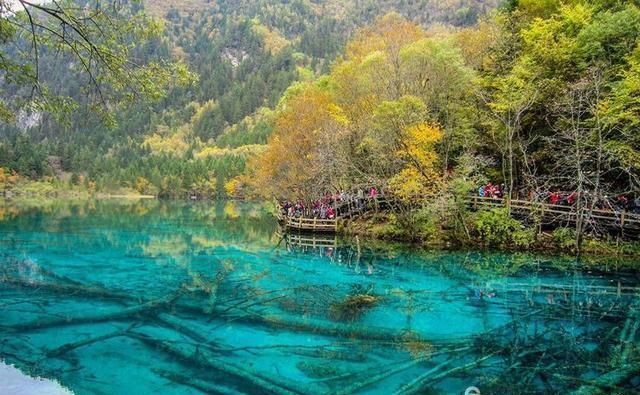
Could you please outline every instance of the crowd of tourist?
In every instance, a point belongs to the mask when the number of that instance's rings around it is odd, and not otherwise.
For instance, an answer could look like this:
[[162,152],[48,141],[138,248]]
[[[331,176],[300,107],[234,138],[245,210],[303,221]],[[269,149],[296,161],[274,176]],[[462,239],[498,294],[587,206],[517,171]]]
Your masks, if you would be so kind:
[[[349,203],[349,209],[364,207],[366,201],[377,201],[380,191],[375,187],[369,188],[360,188],[351,192],[343,191],[333,194],[327,193],[320,199],[306,203],[301,200],[295,202],[287,201],[279,203],[282,215],[286,217],[301,218],[334,219],[341,215],[340,210],[345,208],[345,203]],[[547,203],[551,205],[568,206],[574,206],[580,196],[577,191],[565,192],[557,190],[529,190],[520,190],[513,198]],[[601,210],[624,211],[640,214],[640,196],[635,197],[621,194],[614,198],[605,195],[594,200],[592,196],[585,200],[587,204]],[[490,182],[479,187],[477,193],[479,197],[498,199],[504,199],[508,194],[508,188],[503,184],[495,184]],[[588,196],[590,192],[583,192],[584,196]]]
[[[634,213],[640,213],[640,197],[633,198],[623,194],[613,197],[605,195],[595,198],[586,192],[585,195],[585,204],[590,207],[600,210],[621,211],[626,211]],[[552,205],[569,206],[574,206],[579,198],[579,194],[575,191],[569,192],[552,191],[544,193],[538,195],[538,199],[546,202]]]
[[478,193],[480,197],[498,198],[500,199],[504,197],[505,195],[506,188],[504,184],[499,185],[495,185],[491,183],[482,186],[478,189]]
[[377,201],[379,194],[377,187],[371,187],[366,190],[362,188],[357,189],[353,192],[342,191],[335,194],[327,193],[320,199],[306,204],[301,199],[295,202],[287,201],[280,203],[282,215],[295,218],[303,218],[334,219],[340,215],[340,207],[344,207],[344,203],[350,202],[354,208],[362,208],[367,200]]
[[[605,195],[594,199],[587,190],[583,196],[589,197],[586,201],[588,205],[592,205],[594,209],[617,211],[625,211],[640,214],[640,196],[634,197],[625,194],[621,194],[613,198]],[[572,206],[576,204],[579,195],[577,191],[566,192],[555,190],[530,190],[526,191],[520,191],[514,199],[518,198],[527,200],[547,203],[551,205],[566,206]],[[489,183],[478,188],[478,196],[497,199],[502,199],[508,194],[507,189],[504,184],[500,185]]]

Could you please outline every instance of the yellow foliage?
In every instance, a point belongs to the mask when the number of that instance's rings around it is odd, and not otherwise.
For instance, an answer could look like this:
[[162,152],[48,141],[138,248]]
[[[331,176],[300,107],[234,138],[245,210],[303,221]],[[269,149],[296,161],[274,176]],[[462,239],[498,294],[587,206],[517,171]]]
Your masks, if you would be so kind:
[[146,193],[149,188],[151,184],[146,178],[142,177],[138,177],[135,184],[134,189],[140,193],[142,194]]
[[150,149],[152,153],[157,155],[166,154],[177,157],[181,157],[185,154],[189,147],[188,139],[189,135],[189,129],[187,124],[183,126],[175,132],[172,132],[168,127],[161,125],[157,129],[151,136],[149,136],[143,141],[142,146]]
[[[297,83],[287,90],[277,109],[274,132],[270,138],[265,153],[249,162],[252,188],[267,196],[294,198],[315,196],[332,183],[361,172],[369,179],[390,180],[392,192],[405,199],[415,199],[432,193],[439,188],[442,178],[436,146],[443,138],[443,131],[437,126],[426,122],[429,112],[423,97],[406,95],[407,86],[425,86],[425,80],[433,76],[421,74],[419,62],[409,62],[416,51],[405,51],[410,47],[431,49],[431,41],[420,27],[396,14],[392,13],[378,19],[373,26],[360,30],[348,45],[345,58],[334,66],[330,74],[314,83]],[[442,57],[451,55],[433,44],[434,51],[417,51],[420,56],[419,60],[428,59],[434,54]],[[443,67],[432,67],[428,72],[448,75],[448,61],[439,59]],[[414,67],[414,73],[406,73],[407,67]],[[446,85],[450,80],[440,79],[441,85]],[[412,77],[416,81],[406,81],[406,76]]]
[[228,156],[233,156],[245,158],[251,157],[255,155],[263,152],[266,150],[266,146],[258,144],[253,145],[247,145],[236,148],[220,148],[216,146],[207,146],[203,148],[198,152],[194,155],[196,159],[211,158],[218,158]]
[[346,115],[342,108],[337,105],[331,102],[328,106],[328,111],[331,115],[339,124],[343,126],[347,126],[350,122],[348,117]]
[[401,148],[397,153],[398,156],[405,158],[407,165],[389,181],[390,188],[399,198],[406,200],[413,200],[432,196],[437,193],[442,181],[442,174],[438,169],[438,157],[435,146],[442,138],[442,132],[439,127],[425,123],[421,123],[406,128]]
[[277,29],[271,30],[267,27],[261,24],[258,20],[254,20],[254,23],[252,27],[252,31],[257,35],[261,37],[266,48],[274,55],[278,53],[290,44],[288,40],[283,36],[280,33]]
[[6,184],[10,185],[14,185],[19,181],[20,177],[15,171],[11,171],[8,169],[1,167],[0,168],[0,185]]
[[347,45],[347,58],[362,58],[376,51],[381,51],[388,54],[393,58],[397,57],[400,49],[404,46],[425,37],[425,31],[418,25],[409,21],[397,13],[391,12],[377,19],[375,23],[370,27],[365,28],[359,31],[354,39]]
[[250,162],[250,169],[254,170],[255,176],[253,182],[256,190],[269,196],[282,196],[286,194],[299,196],[309,194],[311,188],[315,187],[313,180],[319,171],[318,156],[319,150],[328,144],[327,137],[333,134],[328,132],[339,128],[339,123],[335,120],[335,115],[342,116],[333,103],[329,94],[316,86],[307,84],[298,94],[290,98],[282,108],[276,119],[274,132],[270,138],[267,150],[261,156]]
[[437,155],[435,151],[435,145],[442,139],[443,133],[439,127],[424,123],[408,127],[406,131],[406,155],[411,156],[413,161],[418,162],[420,167],[426,168],[433,167],[437,159]]
[[228,196],[235,197],[239,196],[242,188],[242,183],[240,179],[238,178],[233,178],[225,183],[224,188],[225,192]]

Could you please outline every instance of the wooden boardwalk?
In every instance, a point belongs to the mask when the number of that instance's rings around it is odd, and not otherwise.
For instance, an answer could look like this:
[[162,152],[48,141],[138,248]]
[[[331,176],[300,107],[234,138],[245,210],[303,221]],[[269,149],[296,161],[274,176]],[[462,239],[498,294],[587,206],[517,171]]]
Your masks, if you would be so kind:
[[366,213],[386,206],[388,202],[384,196],[379,196],[375,198],[367,197],[361,199],[355,198],[350,199],[340,202],[334,206],[334,210],[337,214],[335,218],[331,219],[322,219],[310,217],[295,217],[285,216],[280,212],[277,213],[278,220],[285,230],[294,230],[303,232],[322,233],[337,233],[339,221],[354,218]]
[[279,215],[278,220],[286,230],[293,230],[323,233],[337,233],[338,225],[338,218],[330,219],[307,218],[301,217],[292,217]]
[[[539,202],[519,200],[511,200],[486,197],[472,196],[467,199],[468,206],[474,210],[504,207],[510,209],[512,216],[522,219],[537,220],[543,224],[551,227],[568,226],[575,225],[579,216],[575,206],[555,205]],[[632,235],[640,235],[640,214],[633,213],[622,210],[585,209],[582,215],[585,225],[594,229],[613,231],[618,231]]]
[[[555,205],[540,202],[520,200],[513,200],[474,196],[469,196],[466,201],[467,206],[473,210],[497,208],[509,208],[512,216],[521,220],[537,223],[550,228],[555,228],[565,226],[575,226],[579,216],[575,206]],[[340,220],[352,219],[375,210],[389,208],[389,200],[383,196],[375,198],[352,199],[341,202],[333,206],[337,214],[334,219],[324,219],[309,217],[293,217],[285,216],[278,212],[278,220],[286,231],[293,231],[317,233],[337,233]],[[622,211],[595,209],[585,210],[582,214],[586,228],[603,232],[618,233],[635,238],[640,237],[640,214]]]

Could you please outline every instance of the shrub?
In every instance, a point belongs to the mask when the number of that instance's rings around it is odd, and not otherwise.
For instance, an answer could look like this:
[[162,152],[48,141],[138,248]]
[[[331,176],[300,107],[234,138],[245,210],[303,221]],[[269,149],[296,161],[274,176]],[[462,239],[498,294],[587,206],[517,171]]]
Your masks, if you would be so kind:
[[477,212],[473,221],[473,225],[476,233],[483,245],[490,247],[506,247],[511,246],[527,248],[533,243],[535,236],[535,231],[532,229],[527,229],[518,221],[511,217],[507,209],[500,208]]
[[571,250],[575,248],[575,243],[576,235],[574,229],[565,227],[561,227],[554,230],[552,235],[555,246],[560,249],[565,250]]
[[441,234],[436,215],[430,208],[423,208],[419,210],[393,215],[389,223],[395,238],[402,239],[409,239],[415,241],[420,241],[432,243],[441,238]]

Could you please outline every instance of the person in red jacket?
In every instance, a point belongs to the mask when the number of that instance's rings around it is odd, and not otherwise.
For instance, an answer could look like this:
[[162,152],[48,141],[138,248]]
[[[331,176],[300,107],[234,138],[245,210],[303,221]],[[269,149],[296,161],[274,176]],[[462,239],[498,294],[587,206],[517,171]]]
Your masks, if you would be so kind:
[[333,207],[329,206],[327,210],[327,218],[330,219],[334,219],[335,217],[335,212],[333,208]]

